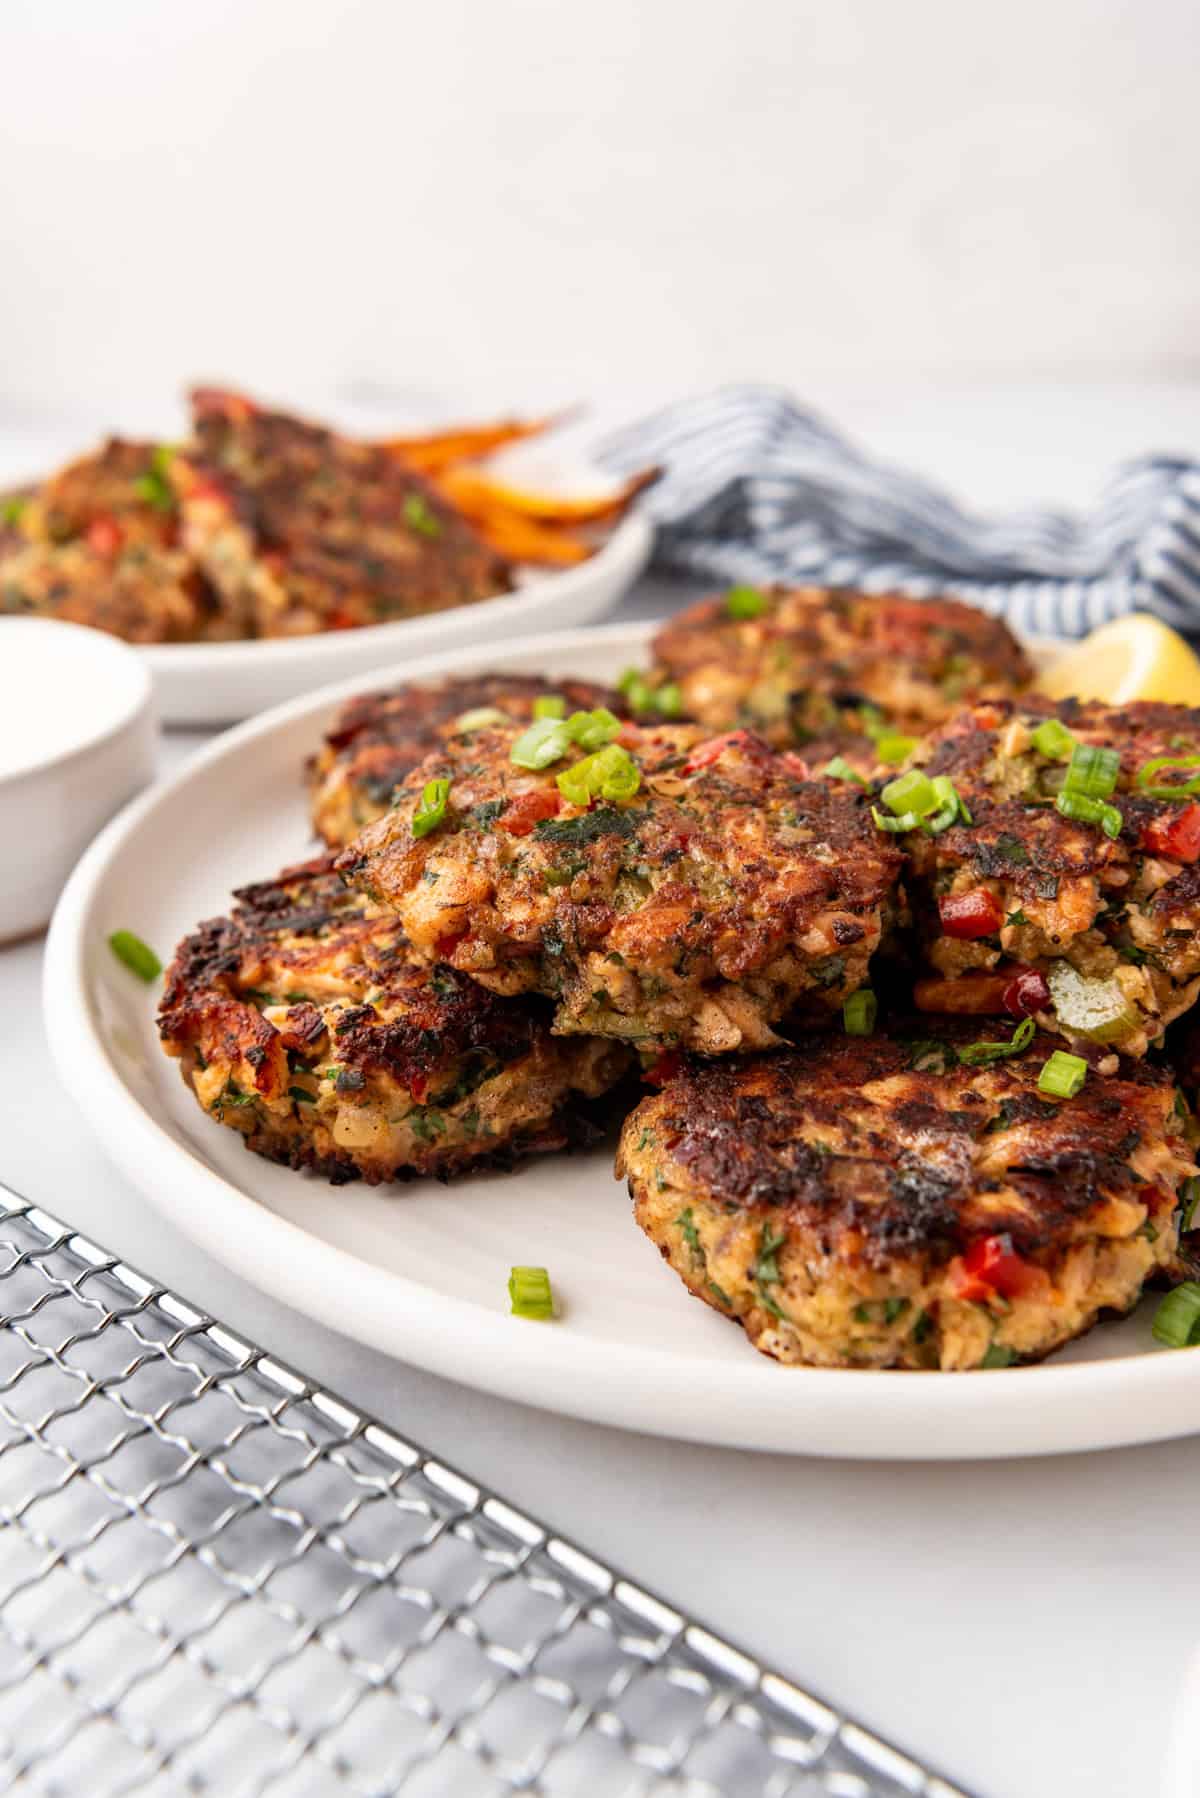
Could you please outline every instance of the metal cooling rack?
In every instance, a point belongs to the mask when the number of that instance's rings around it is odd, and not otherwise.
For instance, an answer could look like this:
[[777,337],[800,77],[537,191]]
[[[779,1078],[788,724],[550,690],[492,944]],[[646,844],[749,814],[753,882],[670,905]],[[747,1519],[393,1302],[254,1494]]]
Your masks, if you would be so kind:
[[404,1798],[774,1798],[967,1798],[965,1794],[481,1488],[299,1376],[48,1216],[0,1191],[0,1789],[70,1798],[117,1798],[117,1794]]

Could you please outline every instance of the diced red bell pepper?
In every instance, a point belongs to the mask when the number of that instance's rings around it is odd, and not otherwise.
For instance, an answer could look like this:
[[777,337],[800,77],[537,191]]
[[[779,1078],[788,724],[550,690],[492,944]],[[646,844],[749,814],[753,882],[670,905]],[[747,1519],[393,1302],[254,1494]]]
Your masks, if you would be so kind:
[[738,729],[718,736],[696,746],[684,766],[683,773],[688,774],[696,772],[715,763],[727,748],[748,749],[757,741],[747,729]]
[[682,1054],[677,1050],[665,1050],[644,1072],[642,1078],[645,1083],[658,1086],[664,1085],[678,1073],[682,1065]]
[[947,936],[958,939],[976,939],[995,934],[1003,923],[1004,913],[999,900],[986,888],[977,888],[962,894],[946,895],[938,900],[939,915],[943,931]]
[[1041,1269],[1026,1262],[1014,1251],[1008,1235],[991,1235],[976,1240],[959,1261],[951,1276],[954,1297],[970,1302],[985,1302],[995,1294],[1008,1298],[1017,1298],[1043,1282],[1044,1276]]
[[1141,835],[1142,846],[1157,855],[1183,863],[1193,863],[1200,859],[1200,803],[1191,802],[1180,810],[1161,814],[1144,826]]
[[429,1083],[426,1075],[415,1073],[409,1076],[408,1085],[410,1096],[417,1104],[423,1103],[428,1091]]
[[1016,973],[1005,988],[1003,995],[1003,1003],[1006,1011],[1013,1017],[1022,1018],[1032,1015],[1048,1006],[1050,999],[1050,990],[1044,976],[1036,970],[1026,969]]
[[107,557],[115,557],[120,551],[123,541],[123,532],[117,520],[109,514],[99,514],[91,520],[87,528],[86,539],[89,548],[96,554]]
[[556,788],[551,786],[535,789],[519,795],[510,801],[505,811],[497,821],[498,827],[513,836],[528,836],[538,822],[556,816],[561,807],[561,798]]

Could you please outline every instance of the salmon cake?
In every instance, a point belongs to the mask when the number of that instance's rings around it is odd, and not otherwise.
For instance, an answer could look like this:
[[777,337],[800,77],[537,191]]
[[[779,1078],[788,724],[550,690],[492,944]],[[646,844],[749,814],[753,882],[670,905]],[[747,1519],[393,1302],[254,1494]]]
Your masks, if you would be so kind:
[[225,639],[238,634],[238,621],[225,611],[216,593],[179,545],[178,510],[168,471],[173,452],[168,446],[110,438],[100,449],[75,461],[40,485],[0,500],[0,613],[48,617],[93,627],[138,644]]
[[600,711],[560,720],[539,719],[524,732],[498,726],[447,741],[406,778],[393,809],[352,843],[336,864],[353,887],[397,914],[417,954],[444,961],[498,993],[539,992],[554,1000],[556,1032],[620,1038],[651,1054],[681,1046],[716,1055],[777,1042],[773,1026],[799,1002],[825,1017],[866,981],[869,961],[898,905],[899,851],[874,829],[864,791],[852,783],[813,782],[748,731],[717,738],[688,725],[637,726]]
[[570,712],[605,707],[619,715],[626,715],[625,701],[615,690],[572,678],[552,679],[512,674],[452,678],[356,696],[342,707],[307,768],[314,832],[330,846],[345,846],[365,826],[385,814],[406,775],[448,735],[462,734],[507,721],[529,724],[538,706]]
[[1181,1197],[1195,1171],[1171,1074],[1134,1060],[1102,1078],[1094,1049],[1048,1089],[1047,1062],[1061,1045],[1041,1034],[1013,1052],[1013,1025],[979,1029],[961,1020],[915,1019],[872,1036],[828,1035],[791,1052],[705,1063],[692,1059],[631,1114],[622,1131],[616,1174],[628,1181],[637,1221],[692,1293],[742,1325],[755,1349],[781,1362],[831,1367],[965,1370],[1040,1359],[1086,1331],[1105,1313],[1123,1313],[1135,1304],[1147,1279],[1174,1272]]
[[477,602],[510,590],[510,569],[432,489],[383,446],[360,443],[281,413],[266,411],[240,395],[201,389],[192,396],[195,443],[172,458],[171,479],[181,507],[184,541],[228,606],[248,620],[247,635],[278,637],[365,626]]
[[[1032,668],[1005,623],[959,601],[869,595],[845,589],[735,587],[724,595],[703,601],[670,619],[653,640],[654,680],[677,688],[684,715],[715,729],[749,726],[777,747],[803,747],[819,739],[824,753],[843,734],[886,740],[906,735],[919,736],[983,694],[1012,694],[1028,683]],[[899,760],[904,751],[892,744],[884,760]]]
[[132,643],[145,645],[195,640],[199,636],[224,633],[208,629],[218,618],[210,590],[185,556],[178,551],[139,543],[112,553],[94,548],[86,538],[63,543],[25,542],[5,553],[0,544],[0,614],[49,618],[99,629]]
[[[966,711],[919,747],[910,772],[885,788],[878,813],[905,848],[916,930],[929,975],[916,985],[920,1009],[1030,1015],[1075,1043],[1097,1043],[1138,1055],[1161,1041],[1165,1026],[1191,1008],[1200,990],[1200,800],[1200,710],[1146,702],[1123,707],[1032,699],[989,702]],[[948,828],[933,830],[916,813],[929,804],[934,782],[950,783],[961,804]]]
[[587,1141],[593,1132],[587,1108],[625,1072],[629,1054],[613,1042],[555,1039],[549,1032],[549,1008],[535,999],[497,997],[455,970],[414,958],[394,917],[375,915],[333,872],[329,858],[321,858],[236,893],[232,915],[205,922],[179,946],[168,972],[159,1017],[160,1039],[208,1116],[241,1133],[248,1148],[270,1160],[323,1175],[337,1185],[359,1177],[372,1184],[417,1175],[441,1177]]

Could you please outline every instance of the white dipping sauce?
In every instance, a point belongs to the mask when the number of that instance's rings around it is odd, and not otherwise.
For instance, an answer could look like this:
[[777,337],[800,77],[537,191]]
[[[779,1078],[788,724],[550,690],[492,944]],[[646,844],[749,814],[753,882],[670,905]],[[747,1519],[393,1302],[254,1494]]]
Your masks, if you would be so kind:
[[99,744],[128,722],[145,702],[147,675],[138,654],[114,638],[85,627],[38,619],[0,618],[0,781],[31,772]]

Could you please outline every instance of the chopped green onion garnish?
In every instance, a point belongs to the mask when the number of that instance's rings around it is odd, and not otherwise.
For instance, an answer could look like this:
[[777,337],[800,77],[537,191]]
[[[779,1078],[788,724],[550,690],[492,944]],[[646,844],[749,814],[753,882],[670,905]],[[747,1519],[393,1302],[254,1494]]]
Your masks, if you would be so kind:
[[572,740],[585,751],[593,751],[612,741],[619,733],[622,727],[621,721],[609,709],[601,707],[589,712],[577,711],[566,721]]
[[545,695],[535,698],[533,705],[533,718],[538,719],[562,719],[566,712],[566,699],[559,695]]
[[768,597],[758,589],[747,585],[737,585],[730,589],[726,595],[726,613],[731,618],[741,620],[752,619],[762,615],[770,607]]
[[573,736],[568,722],[553,717],[542,717],[534,721],[513,743],[510,752],[510,761],[516,766],[535,771],[544,769],[565,756],[572,744]]
[[1152,1323],[1152,1336],[1159,1342],[1169,1347],[1178,1348],[1200,1344],[1200,1283],[1187,1281],[1173,1289],[1159,1304]]
[[640,772],[636,763],[626,750],[615,744],[609,745],[557,775],[558,789],[571,804],[582,807],[597,797],[615,801],[632,798],[640,788]]
[[654,691],[646,680],[639,676],[623,690],[631,708],[636,713],[646,713],[653,710],[655,698]]
[[1045,758],[1056,761],[1066,760],[1075,746],[1075,737],[1058,719],[1049,719],[1040,724],[1032,733],[1032,740],[1035,750]]
[[542,1267],[512,1267],[508,1283],[512,1315],[531,1319],[548,1319],[554,1316],[554,1302],[548,1271]]
[[921,819],[938,809],[938,795],[931,780],[919,770],[913,770],[887,783],[882,789],[880,797],[888,810],[897,815],[912,813]]
[[880,812],[874,805],[871,809],[872,818],[877,828],[893,834],[902,833],[920,828],[923,819],[915,812],[910,811],[903,813],[898,817],[890,817]]
[[1065,793],[1080,794],[1095,799],[1107,799],[1116,787],[1120,767],[1120,756],[1116,750],[1077,743],[1073,750],[1063,789]]
[[1164,798],[1190,797],[1200,793],[1200,773],[1185,782],[1173,783],[1155,783],[1153,776],[1165,768],[1186,768],[1200,766],[1200,754],[1156,757],[1140,768],[1136,777],[1136,785],[1149,796]]
[[423,837],[435,830],[445,819],[451,783],[446,777],[427,781],[422,791],[421,798],[412,818],[412,833],[414,837]]
[[1200,1199],[1200,1178],[1194,1177],[1188,1179],[1184,1184],[1180,1197],[1181,1212],[1179,1229],[1181,1235],[1191,1230],[1194,1216]]
[[1015,1351],[1007,1346],[992,1343],[988,1348],[980,1364],[981,1369],[990,1370],[1008,1367],[1013,1363],[1016,1358]]
[[162,964],[153,950],[138,936],[127,930],[119,930],[109,935],[108,942],[113,954],[128,968],[141,979],[148,983],[158,978],[162,972]]
[[510,722],[508,715],[497,707],[484,706],[470,710],[460,715],[454,722],[454,731],[458,733],[467,733],[497,725],[504,725]]
[[629,702],[632,709],[639,713],[655,711],[666,717],[679,717],[683,710],[681,690],[677,683],[669,682],[655,689],[649,677],[634,666],[625,670],[617,681],[617,689]]
[[956,1051],[959,1062],[968,1065],[985,1065],[1020,1053],[1027,1047],[1036,1030],[1033,1018],[1026,1018],[1019,1024],[1009,1042],[981,1041],[960,1047]]
[[11,526],[17,525],[28,504],[27,497],[20,495],[9,495],[0,500],[0,524]]
[[822,771],[825,776],[832,779],[851,781],[865,788],[869,785],[865,777],[858,773],[842,756],[838,755],[833,758],[827,763]]
[[894,733],[888,733],[875,737],[875,749],[878,759],[885,764],[894,765],[903,762],[910,755],[917,745],[917,739],[910,736]]
[[1088,1063],[1084,1058],[1056,1049],[1046,1061],[1039,1076],[1038,1087],[1040,1091],[1054,1097],[1073,1098],[1082,1088],[1088,1075]]
[[418,534],[432,539],[440,537],[443,528],[441,522],[422,495],[418,493],[412,493],[405,500],[403,511],[405,523]]
[[869,1036],[873,1032],[877,1018],[878,1006],[876,995],[869,989],[863,988],[850,995],[843,1004],[843,1021],[846,1034],[854,1036]]
[[1123,823],[1123,816],[1119,809],[1103,800],[1095,798],[1081,792],[1065,788],[1057,796],[1055,803],[1060,814],[1075,821],[1101,825],[1106,835],[1113,840],[1119,837]]
[[973,823],[972,817],[949,776],[934,776],[931,783],[938,801],[938,810],[922,820],[924,828],[932,834],[939,834],[960,820],[968,825]]

